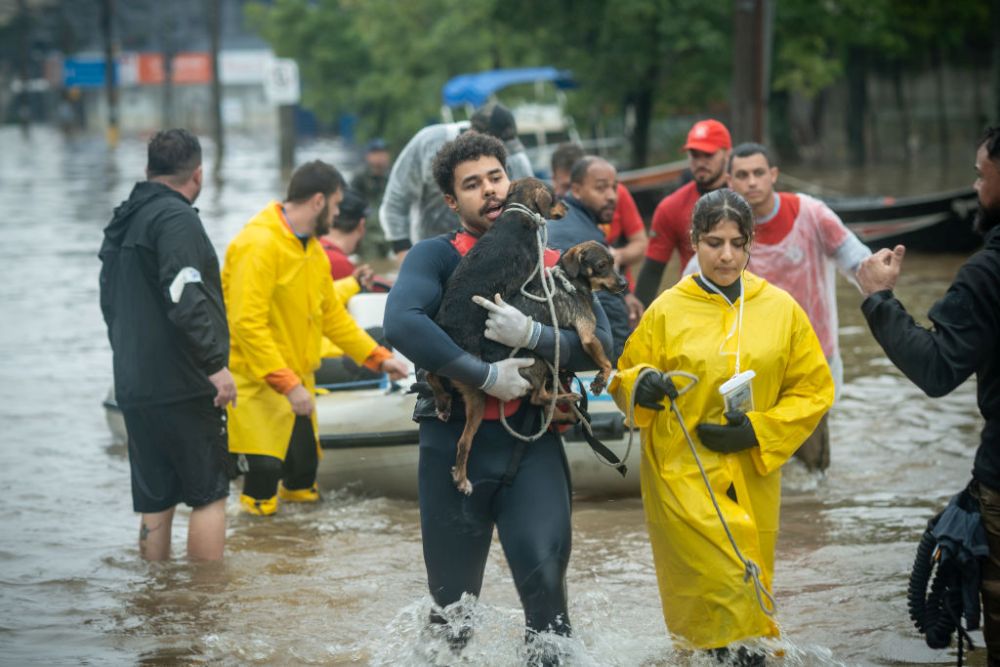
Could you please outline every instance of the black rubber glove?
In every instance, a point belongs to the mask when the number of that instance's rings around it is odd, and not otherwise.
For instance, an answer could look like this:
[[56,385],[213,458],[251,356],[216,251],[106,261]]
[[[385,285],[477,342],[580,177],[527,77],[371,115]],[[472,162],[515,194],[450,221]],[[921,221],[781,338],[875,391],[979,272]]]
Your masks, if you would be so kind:
[[636,385],[634,391],[636,402],[639,406],[653,410],[662,411],[665,407],[663,400],[666,396],[672,400],[678,398],[678,391],[669,376],[660,372],[649,372],[642,375]]
[[709,449],[721,453],[733,453],[745,450],[759,445],[751,422],[744,412],[731,412],[725,414],[728,423],[724,425],[703,423],[697,425],[696,430],[703,445]]

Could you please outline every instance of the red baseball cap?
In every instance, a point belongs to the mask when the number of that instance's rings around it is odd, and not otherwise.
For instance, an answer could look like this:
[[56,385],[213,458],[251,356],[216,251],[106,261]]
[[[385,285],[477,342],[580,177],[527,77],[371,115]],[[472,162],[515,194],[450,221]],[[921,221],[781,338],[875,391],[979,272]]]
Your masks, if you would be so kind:
[[687,141],[682,150],[695,150],[707,153],[714,153],[722,149],[728,149],[732,147],[731,137],[727,128],[719,121],[712,119],[696,122],[687,135]]

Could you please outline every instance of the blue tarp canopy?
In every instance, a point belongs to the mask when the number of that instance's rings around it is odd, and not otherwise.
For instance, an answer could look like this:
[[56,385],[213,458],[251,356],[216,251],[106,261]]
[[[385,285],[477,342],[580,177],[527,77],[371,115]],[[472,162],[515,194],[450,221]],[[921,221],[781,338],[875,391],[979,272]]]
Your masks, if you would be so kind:
[[478,108],[495,92],[509,86],[524,83],[532,83],[538,81],[549,81],[562,89],[575,87],[571,72],[550,67],[538,67],[536,68],[501,69],[456,76],[445,83],[442,89],[442,95],[444,106],[452,107],[468,104]]

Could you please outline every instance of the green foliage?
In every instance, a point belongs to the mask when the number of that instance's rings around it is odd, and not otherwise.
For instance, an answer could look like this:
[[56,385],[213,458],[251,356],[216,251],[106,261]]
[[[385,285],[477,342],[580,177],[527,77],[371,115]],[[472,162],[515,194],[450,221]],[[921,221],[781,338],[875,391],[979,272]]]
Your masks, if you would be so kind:
[[[571,111],[583,127],[621,119],[627,106],[646,106],[654,119],[676,114],[723,113],[731,89],[733,0],[547,0],[278,0],[248,5],[247,15],[279,56],[297,59],[303,79],[303,105],[329,121],[346,112],[358,116],[360,138],[381,134],[399,147],[419,128],[440,118],[441,86],[454,75],[494,68],[549,65],[572,70],[581,85],[570,97]],[[871,69],[918,70],[927,67],[929,51],[937,48],[967,59],[990,46],[988,3],[972,0],[775,0],[772,82],[773,89],[812,96],[843,78],[847,51],[864,53]]]

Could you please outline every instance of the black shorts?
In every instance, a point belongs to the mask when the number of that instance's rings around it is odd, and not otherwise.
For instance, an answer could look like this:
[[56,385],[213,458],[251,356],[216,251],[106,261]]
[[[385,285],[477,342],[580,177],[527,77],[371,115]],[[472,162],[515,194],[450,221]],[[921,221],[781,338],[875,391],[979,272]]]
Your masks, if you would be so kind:
[[228,496],[229,480],[224,467],[228,451],[228,439],[225,410],[214,406],[209,396],[170,404],[122,410],[128,434],[128,446],[134,512],[153,513],[167,510],[181,502],[195,508],[203,506]]

